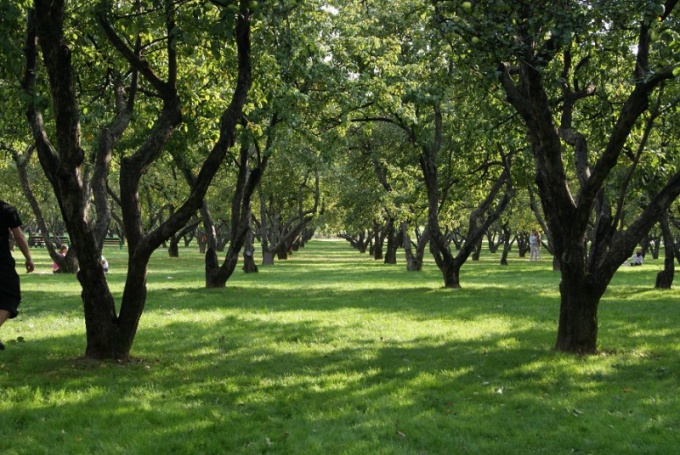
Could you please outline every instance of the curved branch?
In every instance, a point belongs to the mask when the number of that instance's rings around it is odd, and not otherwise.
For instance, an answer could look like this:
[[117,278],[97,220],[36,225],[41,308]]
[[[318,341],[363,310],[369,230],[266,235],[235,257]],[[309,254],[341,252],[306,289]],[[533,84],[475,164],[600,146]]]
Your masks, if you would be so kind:
[[[105,8],[101,4],[95,14],[96,19],[102,28],[109,41],[114,47],[131,65],[138,72],[165,98],[164,94],[168,95],[168,92],[174,92],[174,85],[171,83],[175,80],[169,77],[168,82],[164,81],[157,76],[150,67],[149,63],[141,59],[138,54],[125,43],[114,29],[108,20]],[[169,34],[168,49],[174,48],[174,41]],[[168,23],[167,30],[172,30],[171,26]],[[175,67],[175,77],[176,79],[176,65]],[[172,70],[168,74],[173,75]]]
[[36,27],[36,15],[35,10],[31,9],[28,13],[27,24],[27,38],[24,46],[25,66],[22,87],[27,96],[28,100],[26,104],[26,116],[32,131],[34,140],[39,152],[39,156],[42,166],[45,168],[47,177],[54,186],[54,180],[59,164],[59,157],[49,139],[46,131],[42,114],[37,108],[36,103],[36,93],[35,95],[38,54],[38,41]]

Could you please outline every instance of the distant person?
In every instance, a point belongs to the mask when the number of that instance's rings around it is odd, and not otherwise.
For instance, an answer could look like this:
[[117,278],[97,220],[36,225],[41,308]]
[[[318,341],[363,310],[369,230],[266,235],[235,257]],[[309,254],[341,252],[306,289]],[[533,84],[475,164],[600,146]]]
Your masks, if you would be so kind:
[[108,273],[109,269],[109,264],[106,258],[102,255],[100,258],[100,263],[102,266],[104,273]]
[[[65,257],[67,255],[68,251],[68,246],[64,244],[60,246],[58,253],[61,257]],[[59,265],[55,260],[52,265],[52,269],[53,273],[62,273],[61,269]]]
[[[20,280],[15,268],[15,261],[10,251],[10,233],[24,256],[27,273],[33,272],[34,266],[28,245],[21,228],[22,223],[15,208],[4,201],[0,200],[0,327],[8,319],[15,318],[18,314],[18,307],[21,301]],[[0,342],[0,351],[5,349],[4,343]]]
[[643,254],[641,250],[639,250],[628,260],[627,264],[631,266],[639,266],[643,265],[644,259],[644,258]]
[[537,261],[540,256],[541,240],[541,236],[538,230],[533,230],[530,235],[529,239],[530,253],[530,261]]

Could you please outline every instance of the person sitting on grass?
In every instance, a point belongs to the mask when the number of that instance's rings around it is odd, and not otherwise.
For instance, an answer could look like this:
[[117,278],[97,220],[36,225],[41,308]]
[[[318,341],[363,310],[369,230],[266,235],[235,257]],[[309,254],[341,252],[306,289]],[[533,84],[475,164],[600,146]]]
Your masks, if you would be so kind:
[[[62,244],[59,249],[58,253],[62,258],[65,257],[68,252],[68,246],[64,244]],[[55,260],[52,265],[52,269],[53,273],[61,273],[61,270],[59,265]]]
[[644,258],[643,254],[641,250],[638,250],[627,262],[626,264],[630,266],[640,266],[644,263]]

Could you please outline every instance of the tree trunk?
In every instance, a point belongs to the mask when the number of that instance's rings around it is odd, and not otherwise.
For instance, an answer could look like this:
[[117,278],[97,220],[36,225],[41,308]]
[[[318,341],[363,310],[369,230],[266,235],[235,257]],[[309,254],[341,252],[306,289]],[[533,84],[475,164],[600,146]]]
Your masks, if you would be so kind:
[[251,229],[252,221],[251,199],[269,160],[266,157],[260,160],[257,168],[251,170],[250,161],[250,144],[244,142],[241,145],[238,164],[239,170],[231,207],[231,224],[229,245],[224,262],[217,272],[213,277],[210,287],[223,287],[235,271],[240,253],[250,236],[250,251],[244,251],[244,255],[249,257],[250,264],[246,264],[252,271],[252,267],[257,270],[253,260],[252,238],[253,234]]
[[202,233],[198,236],[197,242],[198,240],[199,253],[204,254],[206,253],[206,249],[208,245],[208,238],[206,234]]
[[561,271],[561,267],[559,259],[556,255],[555,256],[554,254],[552,263],[553,267],[552,266],[553,271],[557,272]]
[[603,292],[602,287],[594,285],[593,278],[583,274],[582,270],[564,271],[565,266],[563,265],[562,281],[560,285],[561,302],[558,332],[555,348],[559,351],[586,354],[596,353],[597,347],[597,340],[598,326],[597,317],[598,305]]
[[459,228],[454,228],[450,233],[450,238],[454,245],[454,250],[459,251],[462,247],[465,241],[465,236],[461,233]]
[[488,245],[489,252],[493,254],[497,253],[500,246],[505,243],[503,233],[495,230],[489,229],[486,234]]
[[[200,252],[205,253],[206,248],[210,248],[217,249],[217,237],[215,225],[210,210],[206,201],[204,201],[201,207],[200,212],[200,217],[203,224],[204,233],[203,244],[203,251]],[[199,249],[201,246],[201,242],[199,242]]]
[[[77,276],[82,286],[81,296],[85,315],[86,335],[87,344],[85,352],[86,357],[96,359],[112,359],[125,360],[129,358],[129,354],[136,331],[137,324],[133,324],[134,328],[128,327],[125,331],[115,313],[115,303],[109,290],[103,270],[99,267],[98,269],[78,272]],[[144,285],[137,292],[137,298],[136,305],[143,305],[146,294],[146,289]]]
[[510,236],[506,236],[504,240],[502,254],[501,253],[500,265],[505,266],[509,265],[508,260],[508,256],[512,246],[512,241]]
[[215,250],[219,252],[224,252],[226,248],[227,243],[229,242],[229,238],[231,237],[231,233],[227,230],[224,231],[228,231],[227,232],[220,236],[216,237],[216,243]]
[[526,258],[526,253],[530,250],[529,241],[529,234],[526,232],[518,232],[515,237],[517,244],[518,250],[518,254],[520,258]]
[[472,253],[471,258],[474,261],[479,261],[481,253],[482,248],[483,238],[480,237],[478,241],[476,242]]
[[655,288],[662,289],[670,289],[674,278],[674,265],[675,261],[674,246],[674,239],[670,228],[667,211],[665,212],[660,221],[665,248],[664,249],[665,258],[664,259],[664,269],[658,273],[656,277]]
[[[444,240],[438,242],[434,240],[437,233],[434,231],[433,239],[430,243],[430,251],[433,256],[438,267],[442,273],[445,288],[461,289],[459,273],[462,266],[465,261],[453,256],[450,249],[442,251],[440,246]],[[465,260],[470,255],[471,249],[468,244],[467,248],[463,247],[468,251],[464,256]]]
[[358,250],[362,254],[366,253],[370,242],[371,234],[369,231],[368,235],[365,231],[361,231],[355,236],[345,233],[337,234],[337,237],[342,238],[346,240],[350,243],[352,247]]
[[171,238],[168,250],[169,257],[179,257],[179,250],[178,246],[181,238],[182,237],[176,236],[172,238]]
[[185,248],[188,248],[195,237],[195,230],[182,236],[182,238],[184,245]]
[[22,157],[14,148],[9,150],[16,165],[21,186],[24,196],[31,206],[37,224],[39,228],[44,234],[45,245],[52,260],[58,264],[60,273],[75,274],[78,270],[78,263],[76,254],[72,248],[63,257],[58,251],[62,245],[55,244],[49,235],[50,231],[48,228],[43,216],[42,211],[33,191],[28,174],[28,165],[35,147],[31,146]]
[[383,229],[375,222],[374,229],[374,240],[372,252],[373,256],[375,260],[380,260],[384,258],[383,254],[383,250],[384,236]]
[[397,238],[399,233],[395,228],[395,221],[392,217],[388,221],[386,234],[387,242],[386,252],[384,262],[386,264],[397,264],[397,252],[399,245]]
[[461,289],[460,280],[460,271],[464,262],[456,261],[455,259],[454,261],[446,264],[443,271],[444,283],[445,288],[457,289]]
[[243,258],[244,262],[243,269],[245,273],[258,273],[259,270],[255,262],[254,257],[254,249],[250,248],[244,251],[244,256]]
[[206,288],[210,288],[219,287],[215,285],[215,280],[219,270],[218,258],[215,250],[209,247],[206,252],[205,257],[205,276]]
[[412,241],[408,232],[407,224],[403,222],[402,226],[403,244],[406,263],[406,267],[407,271],[420,271],[422,268],[422,264],[418,264],[415,256],[413,253]]
[[[445,288],[460,288],[459,271],[474,249],[481,249],[481,242],[486,231],[499,217],[514,195],[507,161],[504,161],[504,169],[482,202],[470,213],[469,217],[465,243],[458,254],[454,257],[450,250],[449,241],[441,231],[438,218],[439,194],[436,159],[437,151],[441,145],[441,113],[439,106],[434,104],[437,139],[433,148],[423,147],[423,153],[420,159],[428,195],[428,226],[430,231],[431,247],[436,262],[443,275]],[[502,194],[501,201],[495,200]]]
[[244,241],[244,248],[243,246],[244,254],[244,264],[243,269],[245,273],[258,273],[258,268],[255,262],[254,257],[255,250],[254,243],[254,232],[252,228],[253,221],[252,218],[252,211],[253,210],[249,209],[248,218],[248,229]]
[[273,252],[269,250],[265,250],[263,247],[262,254],[262,265],[274,265],[274,252]]
[[643,237],[643,238],[640,242],[640,249],[642,252],[643,256],[646,256],[650,248],[651,240],[651,236],[647,235]]
[[244,262],[243,269],[245,273],[258,273],[258,268],[254,259],[254,236],[253,231],[249,229],[244,245],[244,249],[243,260]]
[[288,250],[285,245],[281,245],[277,250],[276,253],[277,259],[282,260],[286,260],[289,258],[289,254]]

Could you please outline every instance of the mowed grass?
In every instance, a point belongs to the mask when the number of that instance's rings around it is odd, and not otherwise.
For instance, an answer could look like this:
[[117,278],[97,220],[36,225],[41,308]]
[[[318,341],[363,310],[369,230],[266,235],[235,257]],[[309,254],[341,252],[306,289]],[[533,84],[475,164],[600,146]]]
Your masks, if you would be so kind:
[[[238,270],[225,289],[204,290],[202,257],[193,248],[181,250],[181,258],[168,258],[166,251],[157,251],[150,265],[147,303],[129,363],[84,361],[85,331],[79,287],[74,276],[51,274],[49,257],[37,249],[38,272],[22,276],[24,295],[20,316],[0,329],[7,350],[0,353],[0,454],[263,454],[271,454],[634,453],[676,453],[680,420],[679,376],[680,320],[678,290],[653,290],[654,279],[663,262],[650,260],[641,268],[621,268],[600,306],[600,355],[581,357],[553,352],[559,306],[558,277],[547,256],[537,264],[514,256],[507,267],[498,266],[499,256],[488,254],[463,266],[461,290],[442,290],[442,276],[430,260],[422,273],[406,272],[402,256],[398,265],[387,265],[354,251],[345,242],[313,241],[289,259],[247,275]],[[118,298],[123,290],[126,253],[108,248],[105,253],[111,265],[110,285]]]

